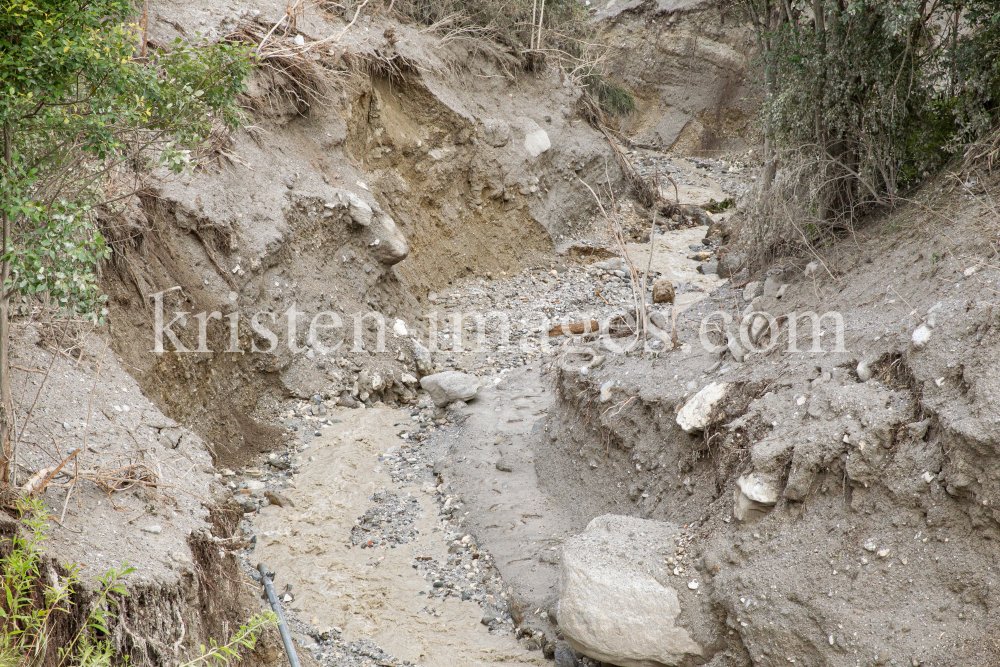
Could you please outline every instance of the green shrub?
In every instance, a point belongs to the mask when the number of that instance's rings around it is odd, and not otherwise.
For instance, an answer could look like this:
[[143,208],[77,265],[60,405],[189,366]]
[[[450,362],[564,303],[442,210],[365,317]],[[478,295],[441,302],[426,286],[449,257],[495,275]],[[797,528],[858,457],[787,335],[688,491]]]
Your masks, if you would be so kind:
[[[54,633],[57,623],[73,615],[72,599],[81,581],[79,565],[64,566],[53,584],[42,578],[44,546],[51,517],[39,499],[28,498],[17,501],[22,517],[22,529],[12,536],[10,554],[0,564],[0,581],[3,587],[0,599],[0,667],[33,667],[41,664],[50,656],[57,656],[57,667],[110,667],[115,660],[112,648],[106,639],[121,598],[127,594],[124,578],[135,570],[126,564],[99,577],[94,597],[85,616],[77,623],[77,630],[61,645],[55,645]],[[179,667],[194,667],[203,663],[217,665],[240,659],[239,648],[252,649],[261,630],[276,623],[278,617],[270,613],[253,617],[223,645],[212,641],[209,647],[201,646],[200,656]]]

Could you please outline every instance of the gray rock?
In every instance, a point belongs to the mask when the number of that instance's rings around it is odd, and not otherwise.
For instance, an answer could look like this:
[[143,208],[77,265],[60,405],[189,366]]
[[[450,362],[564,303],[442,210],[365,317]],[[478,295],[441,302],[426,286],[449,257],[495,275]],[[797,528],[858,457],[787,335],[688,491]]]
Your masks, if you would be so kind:
[[421,387],[429,393],[435,404],[439,407],[443,407],[453,401],[460,400],[467,401],[473,399],[477,394],[481,386],[477,377],[457,371],[448,371],[425,376],[420,381]]
[[497,460],[495,466],[498,471],[505,472],[512,472],[512,466],[510,462],[505,457],[501,456],[501,458]]
[[429,375],[433,373],[433,360],[430,351],[414,339],[413,344],[413,354],[416,364],[418,372],[422,375]]
[[746,265],[747,259],[744,253],[735,252],[728,253],[720,259],[717,268],[717,272],[720,277],[730,277],[737,273]]
[[347,203],[347,210],[351,221],[358,225],[367,227],[371,224],[373,216],[373,211],[371,207],[359,197],[356,194],[348,192],[346,195]]
[[564,641],[558,641],[555,646],[554,657],[556,667],[578,667],[579,663],[575,652],[568,642]]
[[657,667],[689,664],[702,653],[702,648],[677,621],[682,609],[676,589],[669,585],[665,569],[661,567],[663,545],[675,543],[676,527],[666,523],[614,515],[603,515],[592,520],[584,532],[568,540],[563,548],[560,597],[557,614],[561,630],[570,646],[592,658],[623,667]]
[[391,266],[400,262],[408,256],[409,248],[405,237],[397,227],[393,219],[380,211],[377,216],[377,224],[373,226],[377,238],[368,244],[376,258],[382,265]]
[[700,264],[697,268],[698,273],[705,275],[715,274],[719,273],[719,263],[713,262],[705,262],[707,263]]
[[618,257],[613,257],[590,265],[594,268],[607,271],[624,270],[627,266],[623,258]]

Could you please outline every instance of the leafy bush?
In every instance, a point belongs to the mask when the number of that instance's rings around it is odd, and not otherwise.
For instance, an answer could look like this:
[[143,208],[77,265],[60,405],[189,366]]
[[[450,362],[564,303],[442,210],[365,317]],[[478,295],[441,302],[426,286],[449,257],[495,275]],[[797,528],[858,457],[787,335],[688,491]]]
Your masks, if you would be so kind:
[[[985,135],[1000,119],[1000,7],[995,0],[803,0],[739,0],[757,37],[766,168],[759,194],[772,202],[757,202],[755,215],[792,215],[801,234],[765,220],[783,243],[790,238],[816,240],[822,233],[848,226],[862,213],[887,204],[937,170],[965,146]],[[769,191],[779,168],[785,170],[780,193]]]
[[583,77],[582,81],[586,89],[597,101],[604,112],[611,116],[626,116],[636,112],[636,105],[634,96],[624,88],[608,80],[600,74],[592,73]]
[[[44,545],[48,523],[52,518],[38,499],[27,498],[17,501],[22,515],[23,532],[15,532],[11,540],[11,552],[0,564],[0,578],[3,588],[0,604],[0,667],[35,667],[54,654],[58,667],[109,667],[115,662],[112,647],[103,637],[107,637],[121,598],[128,593],[123,579],[134,570],[126,564],[99,577],[94,598],[69,639],[58,646],[54,634],[57,623],[73,615],[72,600],[81,581],[79,565],[63,566],[63,572],[47,581],[42,577]],[[261,631],[278,620],[273,612],[253,617],[224,644],[212,641],[209,647],[202,646],[199,656],[179,667],[194,667],[203,664],[221,665],[240,658],[239,649],[252,649]]]
[[[71,314],[100,322],[105,312],[95,276],[96,266],[111,255],[107,243],[94,224],[93,208],[124,199],[130,191],[109,184],[109,174],[124,172],[134,177],[120,180],[135,182],[135,175],[157,162],[177,172],[189,166],[216,128],[233,128],[243,119],[235,100],[244,89],[251,62],[246,48],[223,43],[192,45],[177,41],[165,50],[146,55],[142,37],[133,23],[134,7],[132,0],[0,0],[0,251],[0,359],[6,359],[11,296],[44,294]],[[7,368],[0,368],[0,443],[8,447],[11,409]],[[10,479],[13,452],[0,448],[0,482]]]

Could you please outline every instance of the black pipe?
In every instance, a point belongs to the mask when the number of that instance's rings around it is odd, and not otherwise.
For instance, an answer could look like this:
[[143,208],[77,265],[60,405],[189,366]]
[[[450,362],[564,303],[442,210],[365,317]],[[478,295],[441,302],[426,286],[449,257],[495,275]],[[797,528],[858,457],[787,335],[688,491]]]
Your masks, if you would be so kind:
[[262,578],[267,597],[272,609],[279,618],[279,624],[278,628],[287,656],[288,656],[291,667],[301,667],[284,617],[271,580],[269,574],[266,564],[259,562],[257,568]]

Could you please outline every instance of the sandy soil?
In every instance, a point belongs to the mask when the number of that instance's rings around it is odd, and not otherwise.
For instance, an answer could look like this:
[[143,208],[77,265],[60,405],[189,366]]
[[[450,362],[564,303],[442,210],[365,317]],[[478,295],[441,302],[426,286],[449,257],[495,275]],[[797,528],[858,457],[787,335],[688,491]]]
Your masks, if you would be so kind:
[[[410,423],[407,411],[375,408],[334,414],[343,421],[324,431],[307,452],[312,461],[303,467],[294,488],[286,494],[296,505],[287,509],[272,505],[264,508],[257,522],[260,538],[256,555],[276,571],[279,588],[291,582],[296,597],[291,607],[319,627],[340,626],[346,640],[369,638],[401,660],[444,667],[474,665],[525,665],[545,663],[539,651],[528,653],[510,636],[493,636],[480,622],[482,610],[475,602],[435,599],[431,613],[427,611],[428,599],[418,593],[428,591],[431,585],[413,568],[417,556],[447,559],[448,540],[439,528],[434,501],[414,483],[396,484],[379,465],[378,456],[400,442],[397,436]],[[392,549],[364,550],[350,545],[349,533],[368,505],[368,498],[379,488],[417,495],[423,511],[415,525],[419,533],[415,540]]]

